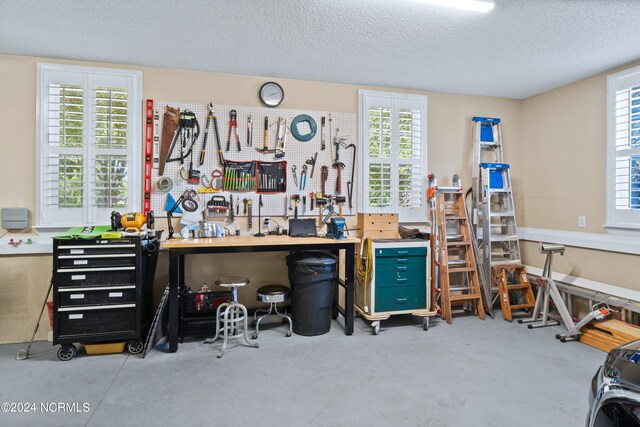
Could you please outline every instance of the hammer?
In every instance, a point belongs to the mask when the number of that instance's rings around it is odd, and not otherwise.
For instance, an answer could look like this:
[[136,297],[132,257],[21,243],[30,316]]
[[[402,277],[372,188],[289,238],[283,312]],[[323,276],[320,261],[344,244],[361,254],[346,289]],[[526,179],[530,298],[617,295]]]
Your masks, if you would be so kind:
[[341,170],[345,168],[345,164],[339,161],[335,163],[332,166],[337,169],[336,191],[337,195],[341,194]]
[[269,150],[268,131],[269,124],[268,123],[268,118],[269,117],[265,116],[264,121],[264,131],[263,148],[261,148],[255,147],[256,150],[261,153],[266,154],[275,153],[276,150]]
[[338,204],[339,206],[339,217],[341,217],[343,216],[342,207],[343,209],[343,204],[346,200],[347,199],[343,196],[340,196],[338,195],[333,197],[334,202]]

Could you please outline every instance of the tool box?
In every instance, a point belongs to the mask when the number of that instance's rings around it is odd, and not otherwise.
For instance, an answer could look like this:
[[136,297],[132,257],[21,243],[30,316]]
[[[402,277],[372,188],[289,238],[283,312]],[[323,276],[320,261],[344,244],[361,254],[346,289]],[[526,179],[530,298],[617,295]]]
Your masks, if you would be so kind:
[[[429,317],[435,316],[436,312],[429,307],[431,287],[430,274],[430,254],[429,241],[418,239],[372,239],[371,244],[371,259],[370,283],[365,284],[359,274],[355,291],[355,308],[364,318],[371,321],[374,334],[378,334],[380,327],[380,322],[396,314],[410,314],[423,318],[424,330],[428,329]],[[369,255],[363,254],[363,258]]]
[[157,260],[158,243],[155,237],[143,240],[138,234],[114,239],[97,238],[53,238],[53,345],[61,345],[57,355],[60,360],[69,360],[76,355],[75,343],[99,343],[118,341],[127,341],[128,352],[138,355],[143,349],[144,341],[151,317],[151,306],[153,282]]

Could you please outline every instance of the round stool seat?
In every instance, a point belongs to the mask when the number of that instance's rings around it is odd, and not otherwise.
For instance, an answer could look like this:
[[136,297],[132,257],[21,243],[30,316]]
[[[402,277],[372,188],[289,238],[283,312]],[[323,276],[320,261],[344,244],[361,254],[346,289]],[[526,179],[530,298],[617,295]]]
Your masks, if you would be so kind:
[[268,303],[279,303],[287,301],[289,298],[289,288],[282,285],[273,284],[271,285],[267,285],[260,287],[257,291],[257,300],[261,302]]
[[216,280],[216,285],[223,287],[233,287],[233,288],[245,286],[250,282],[248,278],[240,276],[224,276]]

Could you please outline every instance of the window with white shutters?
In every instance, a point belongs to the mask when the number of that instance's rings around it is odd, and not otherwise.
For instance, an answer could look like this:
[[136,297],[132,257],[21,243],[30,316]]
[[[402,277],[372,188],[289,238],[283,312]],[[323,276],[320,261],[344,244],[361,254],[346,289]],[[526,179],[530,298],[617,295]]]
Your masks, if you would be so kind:
[[426,110],[427,100],[426,96],[366,91],[359,91],[359,102],[360,154],[359,158],[360,184],[360,211],[367,213],[398,213],[401,222],[426,222],[425,178],[427,169]]
[[111,211],[139,210],[141,206],[141,116],[142,112],[141,89],[141,73],[136,71],[81,67],[51,64],[38,64],[38,126],[37,130],[38,164],[36,226],[47,227],[61,227],[108,223]]
[[607,227],[614,228],[640,228],[640,66],[608,76],[608,87],[607,102],[608,124],[607,205]]

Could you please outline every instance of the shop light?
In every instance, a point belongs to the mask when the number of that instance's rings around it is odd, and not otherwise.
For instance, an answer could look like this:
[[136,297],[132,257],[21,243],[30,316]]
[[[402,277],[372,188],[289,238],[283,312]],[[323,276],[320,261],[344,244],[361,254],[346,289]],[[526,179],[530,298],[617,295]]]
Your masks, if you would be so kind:
[[482,1],[478,0],[418,0],[422,2],[435,5],[455,8],[477,12],[486,13],[493,9],[495,5],[493,2]]

